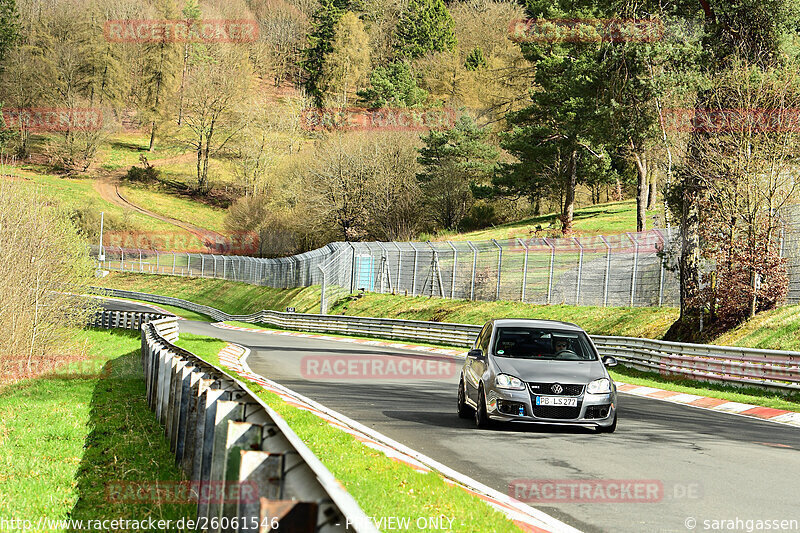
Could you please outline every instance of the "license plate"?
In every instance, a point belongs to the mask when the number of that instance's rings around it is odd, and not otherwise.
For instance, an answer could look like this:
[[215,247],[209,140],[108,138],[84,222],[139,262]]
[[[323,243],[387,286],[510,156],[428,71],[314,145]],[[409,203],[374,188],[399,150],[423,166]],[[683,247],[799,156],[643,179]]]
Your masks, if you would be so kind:
[[536,396],[536,406],[556,406],[573,407],[577,407],[577,398],[575,397],[542,396]]

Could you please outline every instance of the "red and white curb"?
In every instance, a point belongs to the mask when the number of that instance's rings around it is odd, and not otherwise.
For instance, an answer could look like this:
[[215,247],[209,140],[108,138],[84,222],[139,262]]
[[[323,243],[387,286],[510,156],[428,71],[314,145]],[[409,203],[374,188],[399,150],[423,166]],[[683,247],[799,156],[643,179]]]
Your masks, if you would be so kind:
[[632,395],[665,401],[679,404],[737,415],[760,419],[767,421],[800,427],[800,413],[796,412],[730,401],[721,399],[690,394],[622,383],[617,382],[617,391]]
[[480,483],[388,437],[279,384],[252,372],[246,362],[251,350],[237,344],[229,343],[219,353],[220,363],[236,372],[242,377],[256,383],[265,389],[278,395],[288,404],[314,414],[325,421],[330,425],[351,435],[366,446],[381,452],[391,459],[404,463],[422,473],[438,472],[446,483],[459,487],[475,495],[506,516],[523,531],[535,533],[580,533],[578,530],[509,496]]
[[[729,414],[749,417],[796,427],[800,427],[800,413],[791,411],[729,401],[721,399],[671,391],[657,388],[634,385],[616,381],[618,391],[625,394],[686,405],[690,406]],[[326,335],[285,331],[250,328],[219,323],[211,324],[219,328],[275,335],[282,335],[311,338],[332,341],[354,343],[411,350],[453,356],[463,360],[465,352],[458,350],[454,350],[393,342],[345,338]]]

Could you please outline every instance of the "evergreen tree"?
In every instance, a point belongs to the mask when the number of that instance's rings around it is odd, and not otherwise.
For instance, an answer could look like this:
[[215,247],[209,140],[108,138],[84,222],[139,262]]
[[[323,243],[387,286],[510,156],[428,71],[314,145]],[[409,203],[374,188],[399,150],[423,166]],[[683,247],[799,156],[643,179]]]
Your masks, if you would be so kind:
[[479,47],[475,47],[468,55],[465,60],[465,68],[470,71],[474,71],[483,68],[487,68],[487,62],[482,49]]
[[19,35],[19,21],[16,9],[16,4],[15,0],[0,0],[0,69],[2,69],[2,62],[9,50],[13,47],[17,40]]
[[422,166],[422,171],[417,176],[427,206],[435,224],[440,228],[456,230],[460,222],[469,212],[474,200],[472,188],[485,182],[495,166],[498,156],[498,150],[486,141],[490,132],[486,128],[480,129],[468,115],[462,115],[452,129],[444,131],[432,131],[422,138],[424,144],[419,150],[420,155],[418,161]]
[[[504,174],[495,180],[500,190],[515,190],[529,194],[538,188],[542,180],[546,180],[551,188],[564,190],[561,219],[563,233],[568,234],[572,228],[576,186],[599,169],[604,172],[611,164],[604,146],[604,140],[608,132],[602,104],[597,98],[600,86],[607,74],[601,69],[600,43],[589,40],[578,42],[541,42],[533,40],[521,45],[524,56],[537,64],[534,84],[538,89],[531,92],[531,103],[527,108],[509,115],[507,119],[513,129],[505,135],[503,146],[517,156],[519,163],[503,166]],[[549,19],[579,18],[598,19],[596,6],[586,6],[579,10],[568,11],[548,1],[535,0],[529,8],[534,16]],[[571,8],[572,2],[565,2]]]
[[400,56],[413,59],[432,51],[454,51],[457,42],[454,30],[455,24],[443,0],[410,0],[407,9],[401,16],[396,29],[396,43],[395,48]]
[[324,95],[327,88],[324,81],[324,68],[326,56],[334,49],[332,43],[334,39],[337,24],[349,7],[350,0],[320,0],[320,6],[312,16],[311,31],[308,37],[308,46],[303,51],[304,58],[301,63],[306,75],[305,87],[317,105],[321,107],[324,103]]
[[379,67],[373,70],[370,76],[370,83],[368,88],[358,92],[364,103],[371,108],[391,107],[408,108],[420,107],[428,100],[428,93],[417,85],[417,81],[408,63],[404,61],[397,61],[385,67]]

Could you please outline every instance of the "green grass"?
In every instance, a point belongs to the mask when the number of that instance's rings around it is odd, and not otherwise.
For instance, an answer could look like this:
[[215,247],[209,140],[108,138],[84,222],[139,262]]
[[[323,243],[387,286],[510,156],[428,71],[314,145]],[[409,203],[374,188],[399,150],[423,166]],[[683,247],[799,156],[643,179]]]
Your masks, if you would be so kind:
[[556,305],[537,305],[503,301],[472,301],[422,297],[407,297],[367,293],[360,298],[353,300],[342,300],[331,310],[331,314],[340,314],[473,324],[482,324],[492,318],[528,318],[558,320],[575,323],[591,334],[656,338],[661,338],[678,317],[678,310],[672,308],[606,307]]
[[181,480],[181,473],[175,466],[162,430],[147,405],[139,355],[139,335],[134,332],[89,330],[79,333],[79,339],[89,347],[90,360],[73,364],[71,370],[64,369],[51,376],[26,380],[4,388],[0,397],[0,518],[26,518],[36,520],[40,517],[84,519],[126,518],[138,521],[149,517],[169,519],[191,516],[191,505],[110,503],[106,498],[106,484],[113,482],[145,482]]
[[52,199],[64,207],[71,210],[88,209],[94,211],[97,215],[99,227],[99,212],[106,212],[106,231],[136,230],[141,231],[184,231],[170,224],[108,202],[99,196],[93,187],[94,179],[83,177],[69,178],[47,173],[42,173],[40,168],[28,166],[22,166],[10,170],[10,174],[21,178],[21,186],[31,191],[36,190],[45,196]]
[[739,346],[753,348],[800,351],[800,305],[791,305],[760,313],[740,326],[721,335],[713,341],[714,344]]
[[[260,398],[282,416],[294,431],[342,484],[368,516],[378,517],[385,516],[412,517],[412,525],[417,517],[453,517],[452,531],[472,532],[477,531],[510,532],[519,530],[510,520],[477,497],[460,488],[445,483],[442,477],[433,473],[420,473],[407,465],[396,461],[356,440],[352,435],[331,426],[325,421],[311,413],[286,404],[279,396],[265,390],[255,383],[245,380],[245,384]],[[181,335],[180,345],[213,364],[218,364],[219,340],[193,335]],[[234,376],[242,378],[233,372],[229,372]]]
[[120,186],[120,191],[127,200],[135,205],[143,207],[157,214],[192,224],[201,228],[219,232],[225,232],[224,221],[226,210],[210,206],[188,198],[181,197],[159,190],[154,190],[153,187],[133,183],[129,181]]
[[156,160],[181,154],[186,151],[187,147],[156,142],[153,153],[148,151],[150,138],[149,134],[136,132],[118,132],[106,140],[99,149],[97,160],[102,162],[101,167],[107,170],[113,170],[141,165],[140,156],[143,155],[151,162]]
[[200,278],[187,278],[164,275],[147,275],[112,272],[107,276],[97,280],[98,286],[158,294],[175,297],[216,308],[231,314],[248,314],[265,309],[285,311],[286,307],[295,307],[298,312],[319,312],[320,286],[283,290],[218,279]]
[[[625,200],[625,201],[594,205],[574,210],[574,231],[580,235],[609,235],[636,231],[636,207],[635,200]],[[466,233],[441,235],[437,240],[465,241],[470,240],[487,240],[492,239],[503,240],[515,238],[528,238],[538,236],[550,236],[546,231],[551,224],[555,223],[560,215],[559,213],[552,213],[525,219],[515,222]],[[650,227],[652,223],[651,217],[662,211],[659,209],[647,212],[647,226]],[[536,226],[541,226],[543,230],[536,234]]]

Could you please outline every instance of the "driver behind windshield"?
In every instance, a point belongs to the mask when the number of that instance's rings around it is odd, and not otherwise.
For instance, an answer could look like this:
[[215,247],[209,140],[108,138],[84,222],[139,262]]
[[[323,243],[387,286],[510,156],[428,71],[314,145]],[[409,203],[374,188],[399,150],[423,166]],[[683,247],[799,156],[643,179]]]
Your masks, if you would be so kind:
[[568,351],[572,351],[568,340],[563,338],[554,338],[554,351],[557,355],[560,352],[570,350]]

